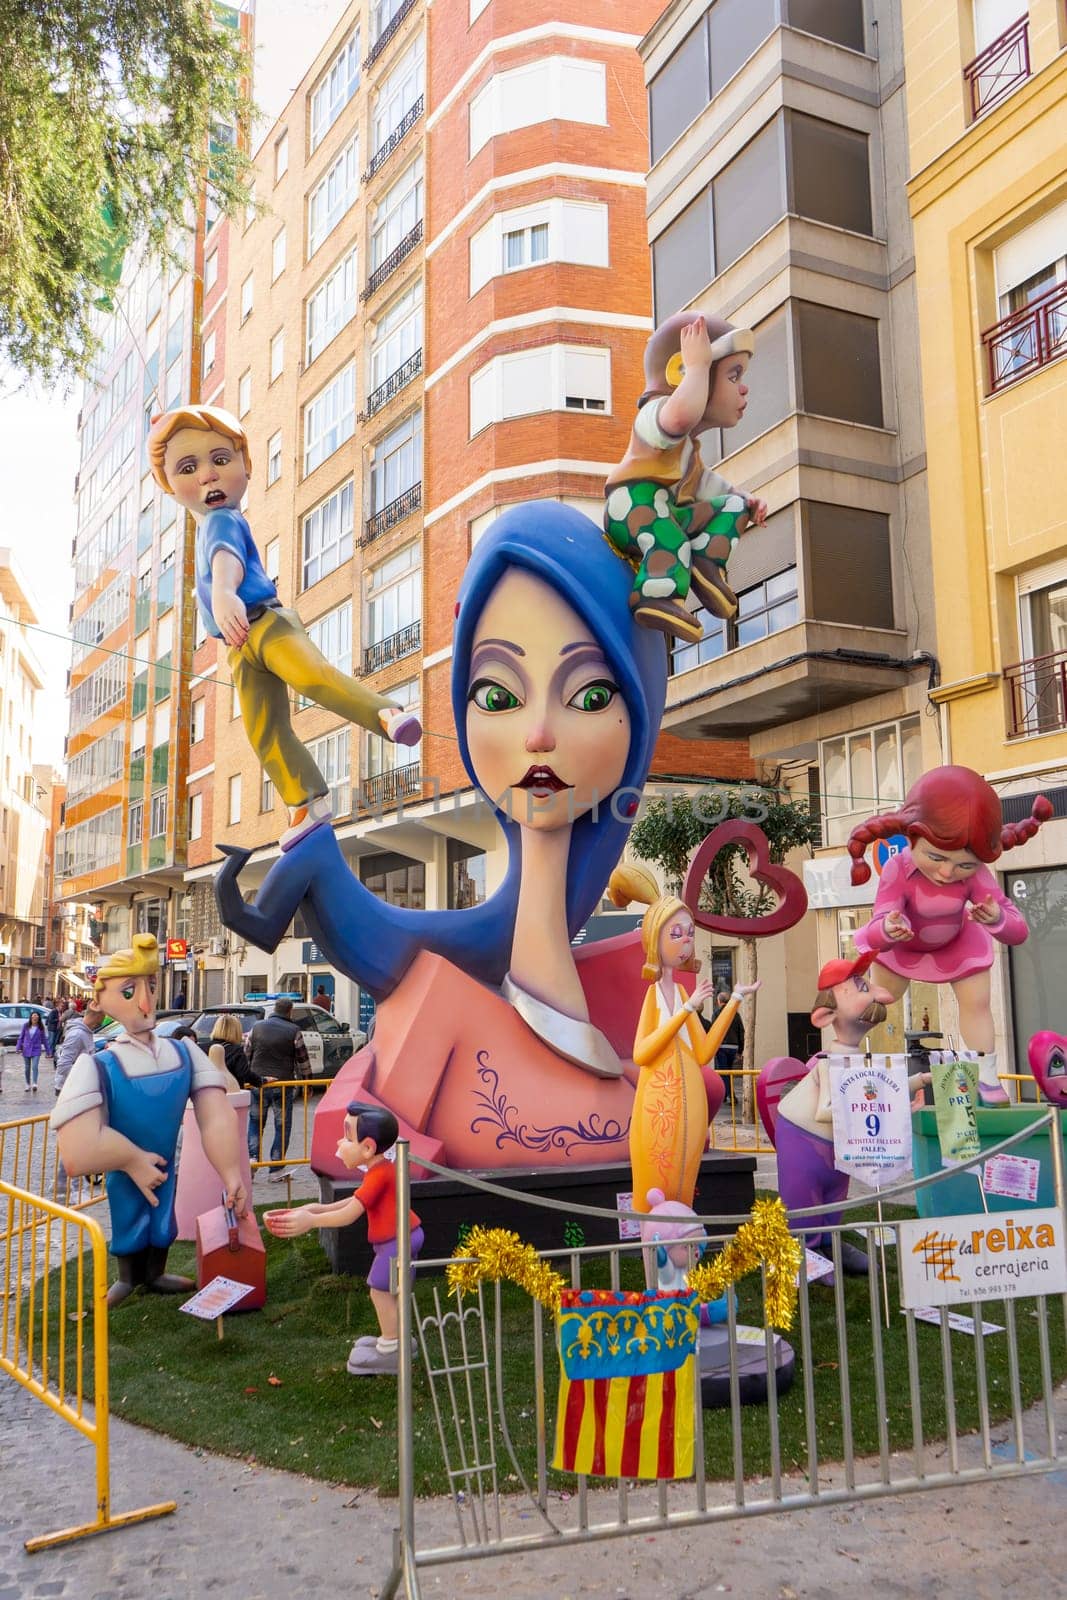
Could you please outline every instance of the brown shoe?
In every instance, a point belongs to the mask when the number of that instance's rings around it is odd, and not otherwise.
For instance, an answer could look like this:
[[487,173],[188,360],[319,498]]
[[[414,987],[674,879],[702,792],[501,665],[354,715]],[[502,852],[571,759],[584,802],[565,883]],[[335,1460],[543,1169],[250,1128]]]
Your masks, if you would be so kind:
[[713,615],[724,620],[731,620],[738,612],[737,597],[726,581],[724,566],[706,556],[693,555],[690,573],[691,587],[703,607]]
[[637,621],[641,626],[664,633],[685,643],[699,643],[703,635],[702,624],[680,601],[670,598],[647,598],[635,591],[630,597],[630,607]]

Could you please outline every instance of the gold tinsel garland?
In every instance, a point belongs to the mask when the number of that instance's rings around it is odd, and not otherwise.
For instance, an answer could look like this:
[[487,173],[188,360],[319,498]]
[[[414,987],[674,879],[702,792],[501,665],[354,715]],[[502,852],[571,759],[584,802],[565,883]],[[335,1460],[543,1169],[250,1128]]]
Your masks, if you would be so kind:
[[763,1264],[766,1272],[764,1313],[767,1324],[786,1331],[791,1328],[797,1300],[796,1278],[802,1259],[801,1245],[789,1231],[786,1211],[779,1198],[756,1200],[752,1208],[751,1219],[740,1227],[735,1235],[712,1261],[699,1263],[687,1274],[687,1283],[703,1302],[718,1299],[734,1283]]
[[[789,1231],[785,1210],[779,1198],[756,1200],[750,1218],[710,1263],[696,1265],[686,1280],[702,1302],[719,1298],[734,1283],[763,1264],[766,1270],[765,1315],[768,1324],[786,1330],[792,1326],[797,1294],[795,1279],[801,1263],[801,1246]],[[557,1312],[566,1280],[538,1256],[536,1249],[508,1230],[475,1226],[454,1253],[458,1258],[446,1268],[450,1292],[472,1292],[480,1282],[505,1280],[515,1283],[552,1312]]]

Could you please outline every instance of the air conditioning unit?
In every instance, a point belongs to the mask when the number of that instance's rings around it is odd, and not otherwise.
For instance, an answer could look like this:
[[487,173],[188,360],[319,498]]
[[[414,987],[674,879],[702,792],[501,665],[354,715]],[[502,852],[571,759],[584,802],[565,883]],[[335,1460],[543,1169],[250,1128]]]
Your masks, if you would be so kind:
[[212,956],[218,957],[223,956],[227,953],[227,939],[223,936],[212,936],[208,942],[208,953]]

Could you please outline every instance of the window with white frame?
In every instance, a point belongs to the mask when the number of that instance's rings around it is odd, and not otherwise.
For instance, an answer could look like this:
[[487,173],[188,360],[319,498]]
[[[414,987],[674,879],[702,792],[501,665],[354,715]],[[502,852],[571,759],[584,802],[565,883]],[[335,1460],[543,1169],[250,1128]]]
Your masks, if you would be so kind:
[[375,97],[373,116],[373,135],[372,150],[377,153],[401,123],[408,112],[424,92],[424,51],[423,38],[420,33],[381,83]]
[[[366,738],[364,771],[369,779],[401,767],[417,764],[421,758],[421,741],[413,746],[400,746],[368,734]],[[420,684],[417,678],[388,688],[387,698],[394,704],[409,712],[420,714]]]
[[164,836],[167,830],[168,794],[166,790],[161,790],[151,796],[150,824],[150,831],[149,838],[154,839]]
[[383,196],[377,207],[371,241],[371,267],[372,273],[411,232],[423,217],[423,160],[420,154]]
[[252,402],[252,376],[250,371],[246,371],[239,379],[238,386],[238,415],[241,419],[250,411]]
[[284,226],[275,237],[272,243],[272,282],[277,280],[284,270],[286,263],[287,237],[286,230]]
[[308,260],[312,257],[352,205],[358,195],[360,182],[359,165],[358,135],[354,135],[308,198]]
[[205,378],[213,369],[216,357],[216,333],[214,329],[204,336],[202,346],[202,373]]
[[608,207],[603,203],[550,199],[495,214],[470,240],[470,292],[472,296],[494,276],[551,261],[607,268],[608,264]]
[[303,518],[302,588],[306,589],[352,558],[354,526],[354,482],[350,480],[333,492]]
[[355,363],[350,363],[333,378],[305,408],[305,448],[304,475],[308,475],[339,448],[354,433],[355,419]]
[[[352,675],[352,601],[347,601],[306,626],[306,630],[309,638],[331,664],[347,675]],[[298,700],[298,708],[302,709],[314,702],[302,697]]]
[[211,251],[205,259],[203,288],[205,295],[211,292],[217,282],[218,272],[218,249]]
[[280,330],[271,338],[269,353],[269,370],[270,374],[269,381],[273,382],[281,375],[284,365],[284,330]]
[[999,323],[1012,318],[1005,328],[998,328],[990,348],[994,388],[1030,374],[1067,353],[1067,303],[1062,292],[1067,282],[1067,204],[1063,204],[1020,231],[993,252]]
[[309,753],[329,787],[329,794],[334,816],[345,816],[351,812],[350,755],[350,730],[345,727],[332,733],[310,742],[307,747]]
[[240,316],[242,323],[251,314],[254,302],[254,273],[250,273],[242,283],[240,294]]
[[392,636],[421,619],[422,574],[419,544],[415,542],[402,549],[371,570],[367,579],[367,595],[365,645],[375,645]]
[[259,803],[260,812],[269,812],[273,810],[275,804],[276,794],[275,787],[272,780],[265,770],[261,770],[261,777]]
[[121,806],[116,806],[86,822],[60,832],[57,851],[58,869],[61,877],[69,877],[96,870],[118,862],[121,850]]
[[268,542],[264,551],[264,569],[268,577],[277,584],[280,577],[280,539],[276,537]]
[[314,152],[357,90],[360,79],[360,30],[358,24],[342,45],[311,92],[309,114],[309,153]]
[[495,357],[470,377],[470,437],[491,423],[544,411],[563,410],[610,411],[610,350],[591,347],[548,345]]
[[310,365],[347,323],[355,317],[358,301],[357,274],[357,251],[354,246],[308,299],[306,310],[306,364]]
[[421,481],[422,463],[422,419],[420,410],[411,414],[375,445],[371,476],[372,514],[376,514],[401,496],[405,491]]
[[1061,729],[1067,719],[1067,697],[1064,692],[1063,670],[1067,655],[1067,560],[1061,559],[1021,573],[1017,579],[1020,647],[1023,659],[1007,673],[1010,695],[1010,734],[1033,736]]
[[130,803],[128,810],[127,846],[135,846],[141,844],[143,839],[144,815],[144,801]]
[[606,64],[567,56],[550,56],[494,75],[469,103],[469,153],[472,158],[492,137],[553,119],[606,126]]
[[423,289],[420,281],[391,304],[375,325],[370,351],[370,367],[368,391],[372,393],[406,362],[422,346],[423,330]]
[[201,791],[189,796],[188,817],[188,840],[192,842],[199,839],[202,835],[203,797]]
[[284,176],[288,169],[289,161],[289,143],[287,130],[283,130],[274,143],[274,177],[276,183]]
[[235,680],[231,685],[231,720],[236,720],[241,717],[242,713],[240,696],[238,686]]
[[192,745],[204,740],[206,729],[206,698],[202,696],[191,702],[191,725],[190,738]]
[[920,717],[914,716],[820,743],[820,758],[824,844],[837,845],[844,844],[857,818],[887,811],[901,802],[904,795],[922,773]]
[[230,826],[239,824],[241,815],[241,774],[235,774],[228,779],[228,822]]
[[71,802],[88,794],[98,793],[116,782],[124,773],[126,762],[125,739],[122,729],[106,733],[69,760],[67,780],[67,801]]
[[271,486],[280,478],[282,471],[282,434],[280,430],[270,437],[267,448],[267,487]]

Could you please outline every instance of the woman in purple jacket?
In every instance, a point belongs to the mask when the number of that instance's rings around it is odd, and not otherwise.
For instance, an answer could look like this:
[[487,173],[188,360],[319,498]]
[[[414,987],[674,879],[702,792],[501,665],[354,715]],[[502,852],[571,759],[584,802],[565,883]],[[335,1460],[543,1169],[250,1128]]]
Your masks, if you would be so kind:
[[17,1049],[24,1059],[26,1089],[38,1092],[38,1065],[41,1054],[45,1052],[47,1044],[41,1013],[35,1010],[30,1015],[20,1032],[17,1044]]

